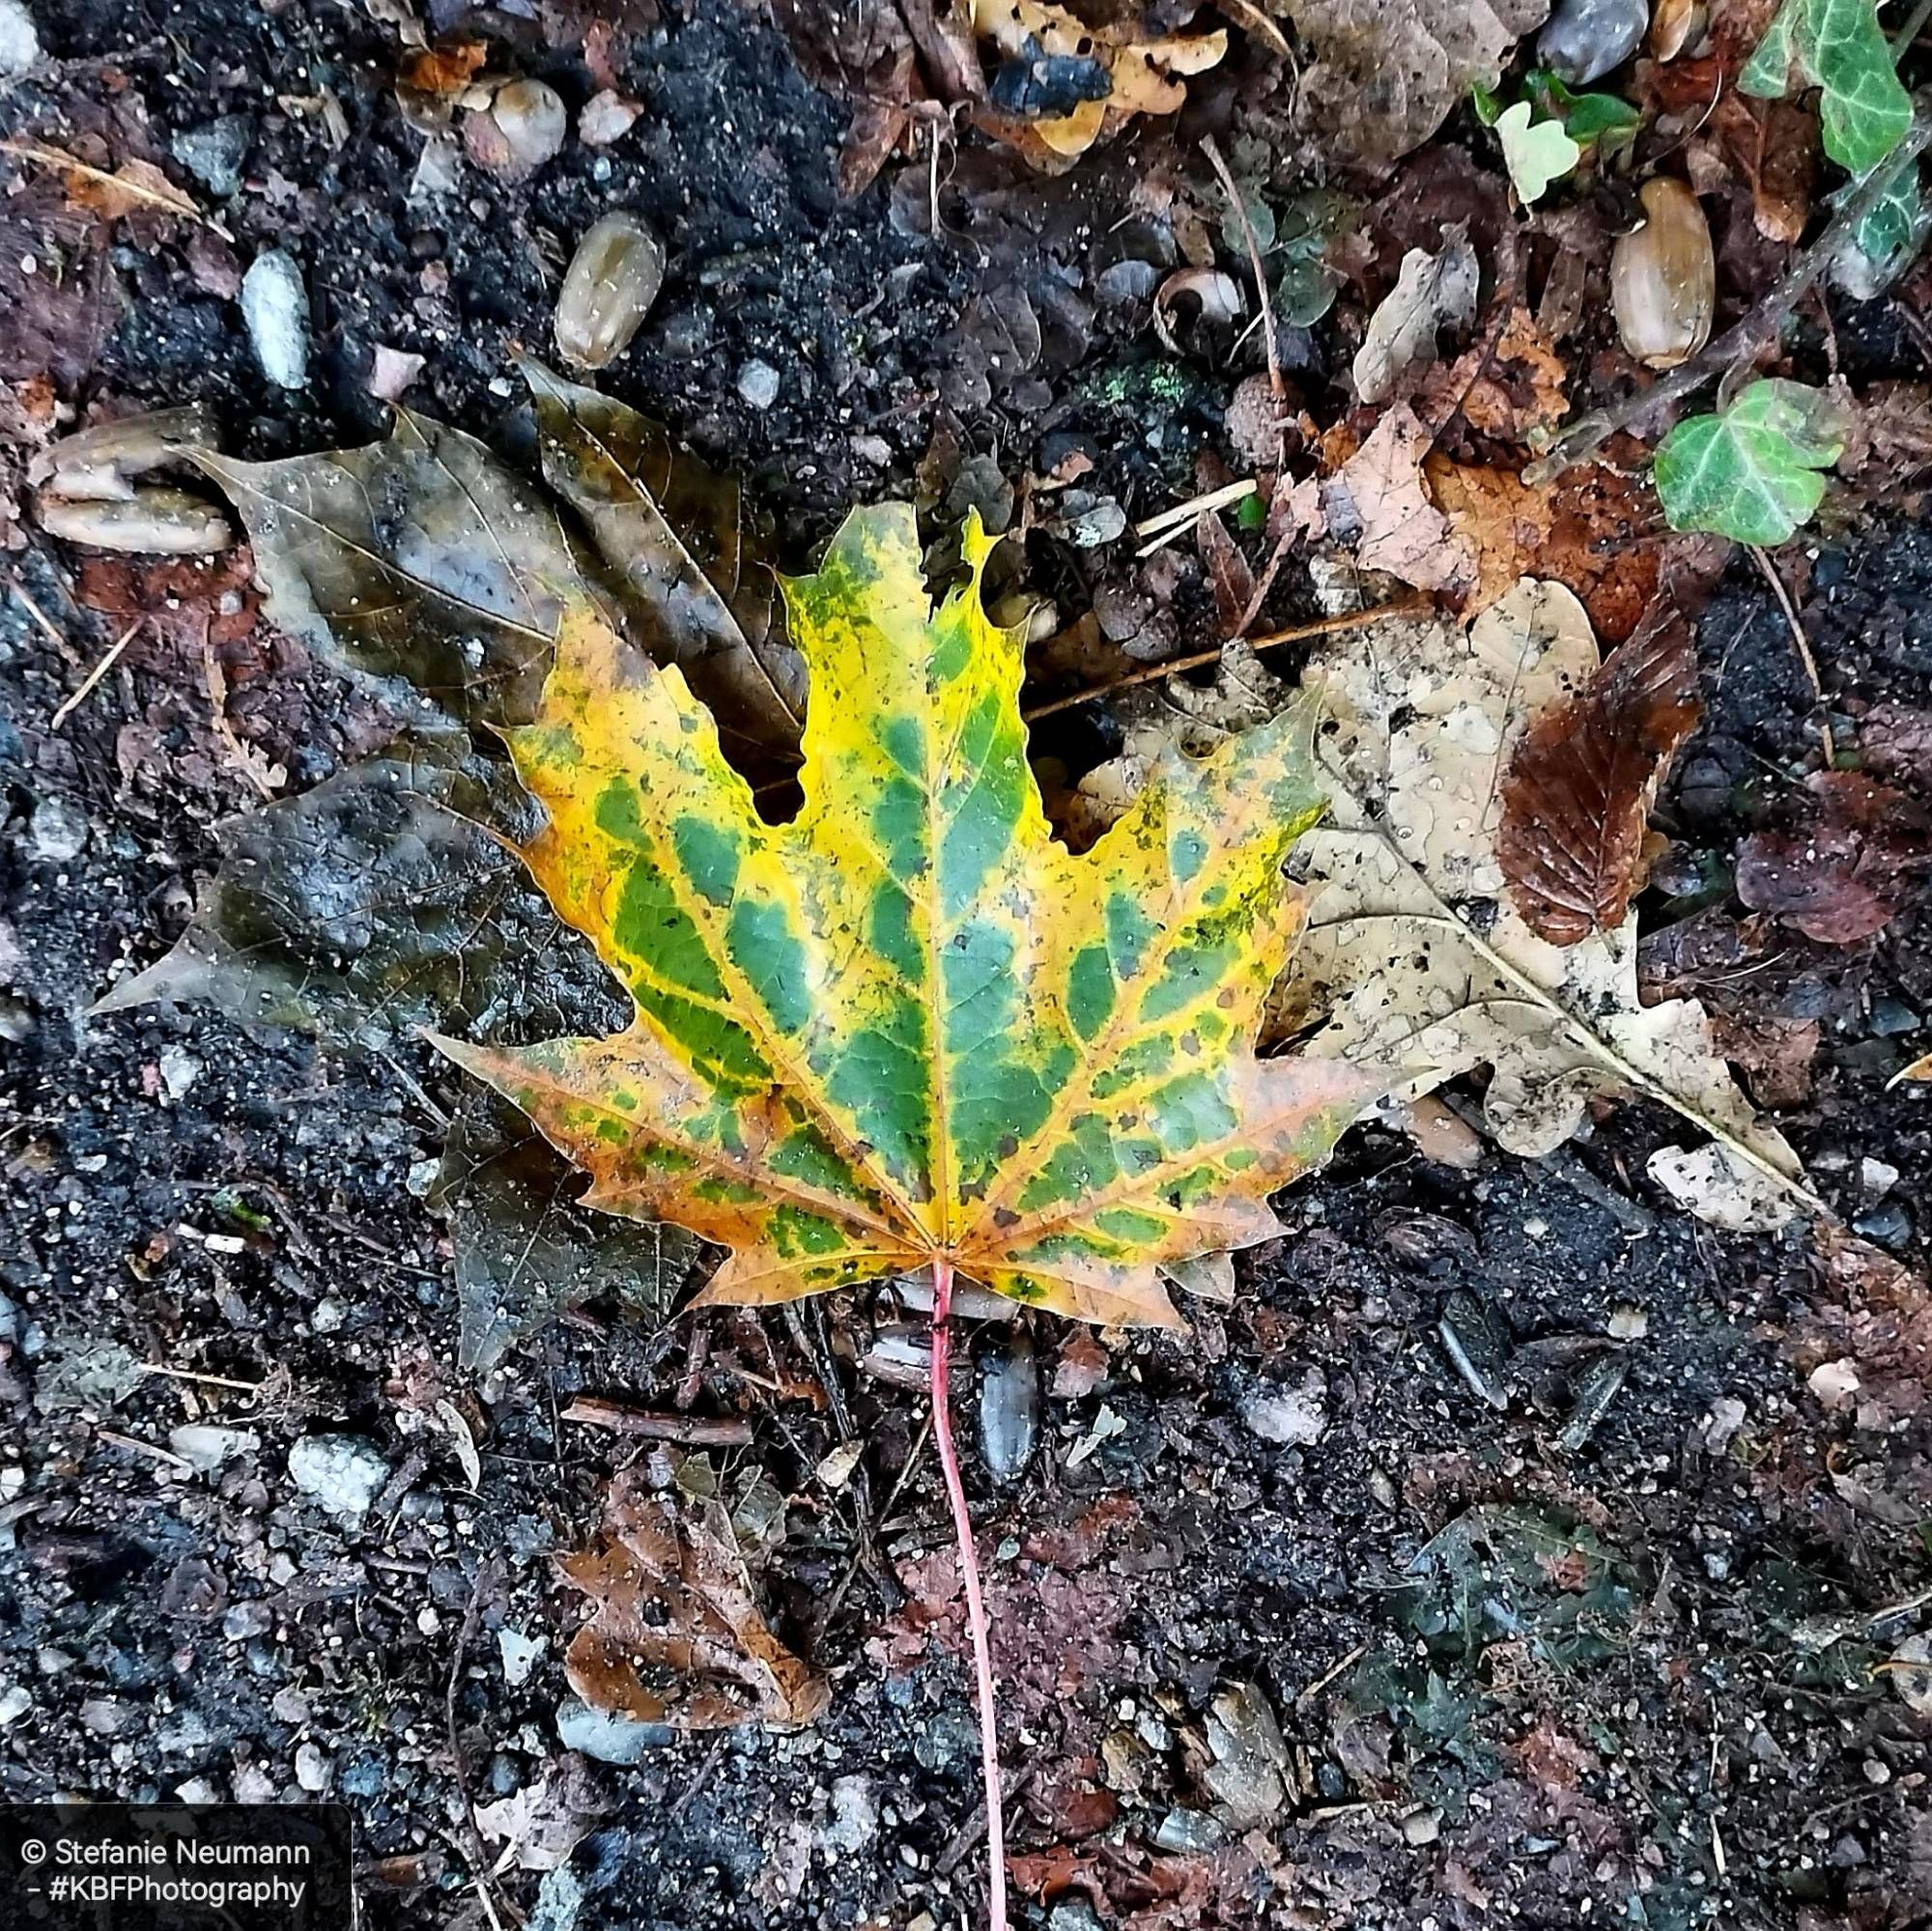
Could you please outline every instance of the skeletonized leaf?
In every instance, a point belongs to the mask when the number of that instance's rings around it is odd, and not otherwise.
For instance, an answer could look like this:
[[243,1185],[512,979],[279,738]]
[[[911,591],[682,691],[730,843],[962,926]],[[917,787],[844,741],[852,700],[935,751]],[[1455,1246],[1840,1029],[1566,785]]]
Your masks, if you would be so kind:
[[1844,446],[1842,412],[1835,400],[1824,392],[1778,378],[1751,383],[1720,413],[1689,417],[1679,422],[1657,448],[1653,480],[1672,528],[1708,531],[1747,543],[1772,547],[1783,543],[1815,512],[1826,492],[1823,471],[1835,463]]
[[460,717],[493,723],[525,721],[534,710],[563,604],[589,594],[556,516],[534,487],[501,468],[484,443],[401,409],[389,440],[363,447],[256,464],[197,452],[193,459],[228,492],[247,526],[274,622],[301,637],[325,663],[412,688]]
[[1741,93],[1773,99],[1791,92],[1795,80],[1821,88],[1820,124],[1826,153],[1856,176],[1878,165],[1907,132],[1912,119],[1912,99],[1896,75],[1890,50],[1877,18],[1876,0],[1784,0],[1738,80]]
[[618,1476],[607,1500],[603,1539],[596,1547],[558,1559],[559,1573],[593,1599],[593,1614],[568,1646],[564,1669],[573,1689],[592,1707],[687,1731],[727,1728],[757,1719],[782,1727],[810,1723],[826,1709],[831,1694],[827,1682],[777,1640],[756,1605],[727,1514],[718,1501],[674,1501],[646,1491],[637,1472]]
[[1617,647],[1581,693],[1537,719],[1521,735],[1509,764],[1497,840],[1498,859],[1516,909],[1538,936],[1561,947],[1621,927],[1637,882],[1648,809],[1659,782],[1698,716],[1696,662],[1685,622],[1665,616]]
[[662,1323],[698,1257],[701,1243],[679,1227],[611,1219],[579,1205],[584,1178],[550,1147],[517,1110],[494,1095],[480,1094],[453,1118],[429,1203],[450,1225],[460,1313],[459,1363],[467,1372],[483,1373],[561,1309],[603,1299],[615,1300],[651,1326]]
[[634,634],[656,662],[680,666],[695,695],[708,704],[741,764],[747,753],[766,763],[776,752],[792,760],[807,700],[803,663],[784,638],[762,531],[752,525],[736,484],[677,448],[666,429],[633,409],[526,361],[523,368],[535,399],[545,479],[582,519],[596,551],[616,576],[615,587]]
[[1330,818],[1303,842],[1308,878],[1318,889],[1308,935],[1278,1007],[1282,1021],[1320,1019],[1307,1050],[1321,1056],[1402,1061],[1426,1069],[1405,1091],[1421,1093],[1464,1067],[1491,1065],[1486,1122],[1503,1148],[1528,1156],[1548,1152],[1577,1130],[1591,1096],[1618,1089],[1662,1101],[1717,1143],[1737,1175],[1761,1175],[1804,1200],[1797,1158],[1778,1134],[1756,1118],[1733,1083],[1699,1007],[1681,999],[1644,1008],[1637,993],[1635,920],[1563,951],[1535,936],[1508,901],[1497,847],[1501,773],[1521,732],[1545,708],[1578,695],[1598,672],[1597,649],[1579,604],[1562,586],[1526,580],[1463,632],[1447,622],[1402,617],[1335,636],[1303,679],[1330,713],[1318,753],[1330,792]]
[[979,583],[992,543],[972,521],[961,543],[970,581],[932,610],[912,508],[894,504],[849,516],[816,575],[786,582],[791,633],[812,670],[799,815],[767,825],[678,671],[638,670],[591,612],[566,620],[538,723],[511,735],[520,774],[551,816],[527,862],[563,917],[590,935],[638,1006],[628,1032],[505,1052],[443,1042],[450,1055],[513,1098],[596,1181],[585,1201],[608,1211],[672,1220],[733,1250],[705,1298],[745,1303],[789,1298],[948,1260],[986,1288],[1081,1319],[1171,1322],[1162,1264],[1268,1238],[1278,1226],[1265,1196],[1324,1156],[1376,1084],[1357,1067],[1253,1057],[1260,1007],[1302,922],[1282,860],[1321,809],[1307,754],[1313,709],[1301,705],[1199,761],[1167,754],[1127,814],[1082,856],[1052,841],[1025,755],[1021,637],[987,621]]

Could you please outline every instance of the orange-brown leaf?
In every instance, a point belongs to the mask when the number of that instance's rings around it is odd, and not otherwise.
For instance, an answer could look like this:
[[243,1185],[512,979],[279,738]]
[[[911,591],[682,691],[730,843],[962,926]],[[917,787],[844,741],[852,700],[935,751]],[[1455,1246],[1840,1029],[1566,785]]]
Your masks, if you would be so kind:
[[565,1671],[571,1686],[588,1705],[632,1718],[692,1731],[732,1727],[754,1719],[788,1726],[811,1722],[830,1701],[827,1682],[777,1640],[756,1605],[728,1518],[716,1502],[677,1504],[646,1491],[635,1473],[618,1478],[609,1494],[603,1538],[595,1547],[559,1558],[559,1573],[593,1599],[593,1613],[566,1651]]
[[1532,930],[1549,943],[1573,946],[1593,931],[1614,931],[1622,923],[1637,882],[1648,806],[1658,782],[1698,716],[1696,666],[1686,625],[1668,616],[1617,647],[1584,690],[1539,720],[1524,735],[1505,779],[1498,855],[1513,903]]

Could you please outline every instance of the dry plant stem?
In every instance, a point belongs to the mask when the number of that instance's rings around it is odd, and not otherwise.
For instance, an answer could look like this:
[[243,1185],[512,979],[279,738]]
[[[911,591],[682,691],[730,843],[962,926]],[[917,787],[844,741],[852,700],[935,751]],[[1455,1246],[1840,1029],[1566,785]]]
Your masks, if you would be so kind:
[[1816,662],[1792,597],[1770,555],[1759,545],[1747,546],[1779,605],[1795,647],[1812,690],[1825,763],[1828,768],[1835,764],[1835,745],[1830,722],[1829,707],[1822,686]]
[[[1028,724],[1123,689],[1167,679],[1173,675],[1219,662],[1227,640],[1209,649],[1171,659],[1109,681],[1026,708],[1022,716]],[[1388,618],[1421,614],[1432,607],[1428,599],[1416,598],[1348,611],[1246,639],[1251,650],[1261,650],[1344,632]]]
[[59,730],[70,716],[79,707],[105,677],[146,621],[143,616],[136,618],[94,667],[82,683],[57,709],[50,720],[49,730]]
[[1819,238],[1795,259],[1784,274],[1747,314],[1705,350],[1649,386],[1611,406],[1580,417],[1544,455],[1524,468],[1520,479],[1531,488],[1545,487],[1572,467],[1588,459],[1609,437],[1621,430],[1646,433],[1657,414],[1717,375],[1753,355],[1772,339],[1807,289],[1824,273],[1847,238],[1867,215],[1899,169],[1909,165],[1932,138],[1932,113],[1922,99],[1910,128],[1886,160],[1858,185]]
[[1200,144],[1230,200],[1243,237],[1255,283],[1264,332],[1267,368],[1274,406],[1277,465],[1286,462],[1282,440],[1287,392],[1279,361],[1275,325],[1261,251],[1242,197],[1212,135]]
[[950,1320],[954,1269],[952,1260],[937,1257],[933,1264],[934,1298],[931,1319],[931,1398],[933,1428],[954,1523],[974,1660],[989,1858],[989,1931],[1008,1931],[1007,1888],[1002,1789],[988,1629],[972,1527],[950,1416]]

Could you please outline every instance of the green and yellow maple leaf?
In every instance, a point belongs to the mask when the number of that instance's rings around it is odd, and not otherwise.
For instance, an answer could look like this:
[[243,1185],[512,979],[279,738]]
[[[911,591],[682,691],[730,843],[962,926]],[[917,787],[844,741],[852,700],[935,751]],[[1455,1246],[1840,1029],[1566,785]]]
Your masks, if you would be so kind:
[[810,669],[800,812],[787,824],[767,824],[679,671],[650,667],[586,609],[566,615],[536,721],[507,734],[521,777],[551,815],[526,861],[562,917],[584,932],[634,997],[637,1018],[623,1034],[504,1050],[440,1040],[447,1054],[512,1098],[594,1181],[586,1204],[619,1214],[675,1222],[732,1250],[705,1297],[736,1303],[781,1300],[939,1263],[1017,1300],[1091,1320],[1172,1323],[1161,1269],[1279,1232],[1265,1196],[1320,1161],[1376,1089],[1357,1067],[1253,1054],[1262,1004],[1303,924],[1302,897],[1282,872],[1290,846],[1321,814],[1305,704],[1197,761],[1173,753],[1122,821],[1082,856],[1052,839],[1029,766],[1019,706],[1023,640],[985,617],[979,583],[992,543],[971,523],[962,541],[970,580],[932,609],[910,507],[892,504],[849,516],[816,574],[784,583],[791,636]]

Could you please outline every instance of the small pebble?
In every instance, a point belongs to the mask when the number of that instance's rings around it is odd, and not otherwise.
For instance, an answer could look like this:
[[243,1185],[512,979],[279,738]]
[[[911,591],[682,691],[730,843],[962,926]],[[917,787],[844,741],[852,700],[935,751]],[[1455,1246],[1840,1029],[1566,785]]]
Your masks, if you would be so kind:
[[738,373],[736,383],[738,393],[748,406],[761,411],[771,408],[781,393],[781,375],[775,367],[759,359],[753,359],[742,365]]
[[1417,1848],[1435,1842],[1440,1833],[1441,1822],[1439,1814],[1433,1810],[1421,1810],[1410,1814],[1403,1820],[1402,1831],[1406,1842]]
[[1326,1384],[1321,1374],[1311,1371],[1294,1389],[1268,1383],[1252,1391],[1240,1402],[1240,1416],[1248,1428],[1264,1440],[1280,1445],[1310,1445],[1319,1440],[1327,1428]]
[[295,1758],[296,1780],[303,1791],[313,1794],[322,1794],[328,1791],[334,1779],[334,1767],[330,1758],[314,1743],[304,1743],[298,1747]]
[[1912,1216],[1904,1206],[1894,1201],[1888,1202],[1857,1216],[1852,1223],[1855,1232],[1884,1247],[1896,1250],[1911,1244],[1914,1229]]
[[302,273],[292,256],[282,249],[270,249],[257,256],[242,278],[241,305],[256,358],[266,377],[279,387],[294,390],[306,386],[309,347],[310,309]]
[[10,1727],[32,1709],[32,1695],[23,1686],[14,1684],[0,1691],[0,1729]]
[[627,133],[642,111],[640,103],[611,89],[604,89],[591,98],[580,114],[578,133],[581,140],[590,147],[603,147],[614,142]]
[[86,845],[89,827],[85,812],[75,804],[67,798],[49,795],[37,800],[30,815],[28,829],[28,854],[35,862],[64,864],[77,857]]
[[160,1051],[157,1063],[163,1090],[170,1100],[179,1101],[190,1091],[202,1073],[203,1065],[199,1058],[180,1045],[169,1045]]
[[26,74],[41,58],[42,50],[35,23],[22,0],[0,0],[0,78],[13,78]]
[[1878,1036],[1892,1036],[1913,1032],[1923,1023],[1921,1015],[1912,1008],[1893,998],[1886,997],[1873,1000],[1870,1014],[1870,1031]]
[[252,1431],[210,1425],[187,1424],[174,1429],[167,1438],[170,1451],[201,1472],[211,1472],[232,1460],[256,1453],[260,1447],[260,1436]]
[[1620,66],[1634,54],[1650,23],[1649,0],[1560,0],[1536,43],[1545,64],[1575,88],[1587,85]]
[[210,193],[224,201],[239,192],[242,182],[242,166],[254,136],[252,125],[242,115],[225,115],[196,127],[178,131],[171,140],[171,151],[176,160]]
[[372,1443],[348,1434],[311,1435],[297,1443],[289,1458],[289,1473],[297,1489],[330,1514],[358,1524],[388,1481],[391,1472],[387,1461]]
[[497,1633],[505,1683],[510,1688],[521,1687],[527,1679],[547,1647],[547,1636],[531,1636],[505,1624]]
[[1860,1167],[1860,1178],[1861,1189],[1867,1201],[1875,1202],[1889,1192],[1897,1183],[1900,1178],[1900,1169],[1888,1162],[1867,1156],[1861,1159]]
[[1038,1371],[1031,1337],[1016,1328],[995,1338],[983,1360],[980,1389],[979,1431],[981,1458],[989,1474],[1002,1485],[1016,1481],[1024,1473],[1037,1443],[1041,1405]]
[[661,242],[641,218],[621,210],[604,215],[582,236],[564,277],[554,319],[554,332],[560,355],[579,368],[602,369],[629,345],[662,289],[668,260]]
[[677,1742],[679,1734],[668,1725],[647,1722],[593,1709],[572,1698],[559,1705],[556,1717],[556,1733],[564,1746],[605,1763],[623,1766],[639,1764],[649,1753]]
[[510,82],[498,91],[489,112],[506,146],[511,172],[517,176],[528,175],[554,158],[560,150],[567,131],[567,109],[555,90],[540,80],[525,79]]

